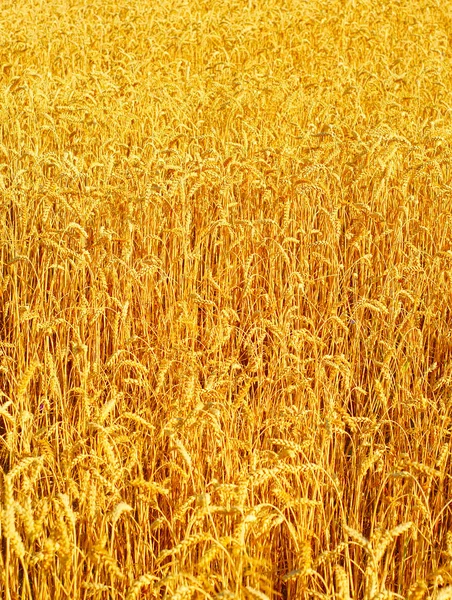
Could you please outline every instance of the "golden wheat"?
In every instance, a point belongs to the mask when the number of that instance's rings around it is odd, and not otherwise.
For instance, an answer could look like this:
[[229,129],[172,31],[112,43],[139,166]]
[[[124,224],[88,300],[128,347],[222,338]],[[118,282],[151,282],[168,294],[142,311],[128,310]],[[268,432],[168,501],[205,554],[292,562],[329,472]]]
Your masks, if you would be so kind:
[[452,63],[449,0],[330,1],[258,0],[92,0],[50,0],[46,2],[4,0],[0,8],[0,477],[0,591],[5,598],[159,598],[188,599],[397,598],[442,600],[451,597],[452,574],[450,445],[452,374],[452,226],[451,149]]

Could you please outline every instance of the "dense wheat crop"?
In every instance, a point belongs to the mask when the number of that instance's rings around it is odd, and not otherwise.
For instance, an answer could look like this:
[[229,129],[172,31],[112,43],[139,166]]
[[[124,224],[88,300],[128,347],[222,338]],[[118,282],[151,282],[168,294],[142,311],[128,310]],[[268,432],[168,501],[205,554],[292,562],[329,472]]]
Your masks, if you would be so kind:
[[5,599],[235,599],[452,599],[452,484],[451,480],[452,384],[452,122],[452,3],[448,0],[267,0],[23,0],[3,0],[0,6],[0,593]]

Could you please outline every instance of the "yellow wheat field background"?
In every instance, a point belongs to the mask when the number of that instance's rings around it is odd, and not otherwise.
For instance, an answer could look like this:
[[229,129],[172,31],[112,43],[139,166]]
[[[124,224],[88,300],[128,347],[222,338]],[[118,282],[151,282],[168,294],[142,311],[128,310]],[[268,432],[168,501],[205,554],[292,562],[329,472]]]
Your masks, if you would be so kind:
[[451,483],[452,325],[452,3],[447,0],[48,0],[1,1],[0,16],[0,595],[7,600],[75,599],[256,600],[335,599],[339,600],[452,599],[452,487]]

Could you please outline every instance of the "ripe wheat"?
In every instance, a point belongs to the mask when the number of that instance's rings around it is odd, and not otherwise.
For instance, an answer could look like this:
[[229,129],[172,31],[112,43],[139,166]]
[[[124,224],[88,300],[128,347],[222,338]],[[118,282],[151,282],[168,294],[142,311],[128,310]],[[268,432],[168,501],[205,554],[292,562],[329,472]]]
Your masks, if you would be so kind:
[[452,596],[452,532],[450,454],[452,371],[452,224],[451,149],[452,61],[449,0],[331,0],[161,0],[47,0],[2,1],[0,15],[0,592],[5,599],[82,598],[265,599],[445,599]]

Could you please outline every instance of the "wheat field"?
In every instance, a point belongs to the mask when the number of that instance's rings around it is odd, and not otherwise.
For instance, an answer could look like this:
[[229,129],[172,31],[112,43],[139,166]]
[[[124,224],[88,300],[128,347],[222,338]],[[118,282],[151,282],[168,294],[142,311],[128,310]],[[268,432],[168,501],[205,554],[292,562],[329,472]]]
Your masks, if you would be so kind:
[[0,596],[6,600],[84,599],[331,600],[452,599],[452,484],[451,480],[452,382],[452,3],[448,0],[32,0],[2,0],[0,14]]

